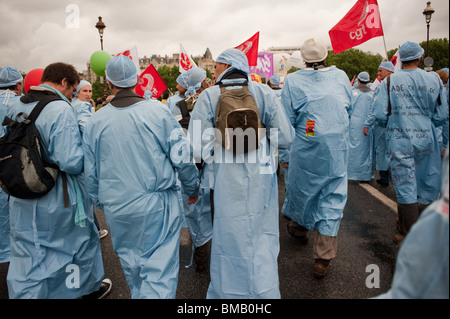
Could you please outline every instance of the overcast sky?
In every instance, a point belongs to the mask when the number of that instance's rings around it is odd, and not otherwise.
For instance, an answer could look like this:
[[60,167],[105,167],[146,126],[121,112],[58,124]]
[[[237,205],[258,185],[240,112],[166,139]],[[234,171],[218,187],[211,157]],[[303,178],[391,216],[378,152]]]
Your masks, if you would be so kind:
[[[0,0],[0,66],[15,66],[24,73],[36,68],[43,68],[53,62],[65,62],[73,64],[79,71],[85,70],[91,54],[100,49],[99,35],[95,25],[100,15],[106,25],[104,36],[104,50],[112,54],[120,52],[136,45],[140,57],[156,54],[171,56],[179,51],[180,43],[191,56],[202,55],[209,46],[214,59],[225,49],[237,46],[259,31],[260,35],[259,52],[274,46],[299,46],[310,37],[320,38],[331,47],[328,31],[351,9],[357,0],[194,0],[188,1],[172,0],[168,1],[156,0],[110,0],[106,1],[84,0]],[[426,41],[426,25],[423,13],[427,0],[378,0],[387,49],[396,48],[406,41]],[[430,38],[449,38],[449,0],[435,0],[430,4],[436,11],[431,18]],[[382,36],[370,40],[355,48],[386,55]]]

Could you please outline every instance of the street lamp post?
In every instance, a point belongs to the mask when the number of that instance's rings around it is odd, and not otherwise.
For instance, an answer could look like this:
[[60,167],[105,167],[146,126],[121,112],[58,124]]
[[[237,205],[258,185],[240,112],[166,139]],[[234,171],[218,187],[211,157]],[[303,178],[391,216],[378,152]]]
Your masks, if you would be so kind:
[[424,15],[427,27],[427,56],[424,62],[426,70],[432,70],[433,60],[429,55],[429,35],[430,23],[432,15],[435,11],[431,6],[431,2],[429,0],[427,3],[427,7],[424,9],[423,14]]
[[[102,17],[100,15],[98,18],[98,21],[95,26],[98,30],[100,38],[101,48],[102,52],[103,50],[103,36],[104,30],[106,27],[105,23],[102,21]],[[107,85],[105,79],[104,80],[102,76],[101,79],[103,82],[103,95],[102,97],[105,101],[109,93],[108,92]]]
[[98,30],[100,37],[101,46],[101,50],[103,50],[103,33],[106,26],[102,20],[102,18],[100,15],[98,18],[98,21],[95,26]]

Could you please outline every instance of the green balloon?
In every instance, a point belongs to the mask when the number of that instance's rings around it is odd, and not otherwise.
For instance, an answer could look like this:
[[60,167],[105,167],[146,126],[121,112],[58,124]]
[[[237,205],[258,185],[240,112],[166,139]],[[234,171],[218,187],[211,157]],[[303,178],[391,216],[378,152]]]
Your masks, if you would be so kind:
[[90,65],[95,74],[99,76],[105,76],[106,65],[107,63],[112,57],[110,54],[104,51],[100,50],[95,52],[91,55],[90,61]]

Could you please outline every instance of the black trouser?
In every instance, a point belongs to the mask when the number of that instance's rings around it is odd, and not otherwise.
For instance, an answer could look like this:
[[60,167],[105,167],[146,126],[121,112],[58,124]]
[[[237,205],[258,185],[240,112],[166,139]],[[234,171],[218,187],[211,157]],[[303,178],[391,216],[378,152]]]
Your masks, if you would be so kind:
[[387,171],[379,171],[380,179],[380,181],[384,183],[389,184],[389,180],[390,174],[389,170],[385,170]]

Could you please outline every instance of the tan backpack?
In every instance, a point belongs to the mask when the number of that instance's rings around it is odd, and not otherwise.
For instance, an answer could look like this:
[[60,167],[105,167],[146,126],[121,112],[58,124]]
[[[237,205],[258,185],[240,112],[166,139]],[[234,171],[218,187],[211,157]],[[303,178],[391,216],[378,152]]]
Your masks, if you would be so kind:
[[[261,129],[264,127],[261,122],[257,105],[255,100],[248,88],[248,81],[243,83],[219,84],[221,92],[217,108],[215,124],[216,130],[216,138],[219,139],[221,138],[223,147],[228,151],[232,151],[235,153],[245,153],[259,148],[260,141],[266,135]],[[221,136],[217,133],[220,132]]]

